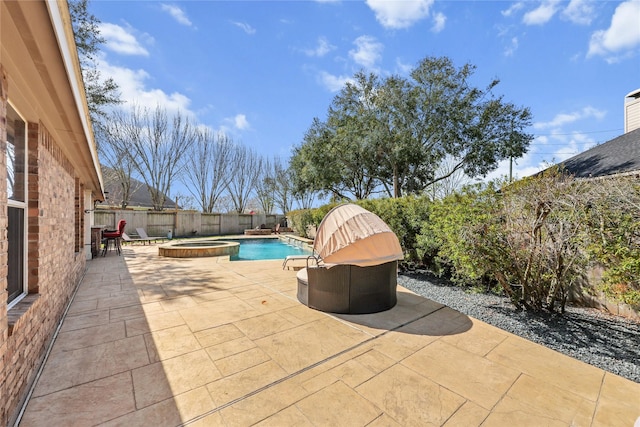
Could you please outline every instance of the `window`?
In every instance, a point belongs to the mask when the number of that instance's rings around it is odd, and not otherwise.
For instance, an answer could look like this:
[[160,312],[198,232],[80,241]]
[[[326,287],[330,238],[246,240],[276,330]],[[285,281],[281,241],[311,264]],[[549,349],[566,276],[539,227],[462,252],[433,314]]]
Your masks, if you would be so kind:
[[8,216],[8,228],[7,232],[8,238],[8,302],[10,308],[26,294],[26,208],[27,171],[26,164],[26,124],[9,103],[7,109],[7,140],[6,149]]

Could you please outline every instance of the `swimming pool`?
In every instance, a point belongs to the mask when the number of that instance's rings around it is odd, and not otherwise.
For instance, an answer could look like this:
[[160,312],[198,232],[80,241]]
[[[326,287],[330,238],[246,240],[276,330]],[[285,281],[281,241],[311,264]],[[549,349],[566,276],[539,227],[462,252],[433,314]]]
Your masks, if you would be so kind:
[[279,239],[237,239],[239,240],[224,239],[232,242],[236,242],[240,243],[239,253],[230,257],[231,261],[264,260],[283,259],[290,255],[311,255],[311,251],[284,243]]

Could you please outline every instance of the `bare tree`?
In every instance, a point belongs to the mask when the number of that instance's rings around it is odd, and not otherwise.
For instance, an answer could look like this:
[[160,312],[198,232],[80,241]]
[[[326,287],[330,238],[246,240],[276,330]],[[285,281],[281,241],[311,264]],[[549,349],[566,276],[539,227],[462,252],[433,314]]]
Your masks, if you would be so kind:
[[221,133],[215,134],[209,128],[197,130],[196,142],[190,147],[190,151],[184,158],[184,173],[181,179],[204,213],[213,213],[219,199],[226,189],[230,181],[231,158],[233,151],[233,143],[227,136]]
[[120,134],[121,128],[116,126],[116,122],[112,121],[105,121],[104,125],[95,127],[95,132],[98,150],[101,160],[101,164],[105,166],[102,171],[106,186],[114,187],[118,189],[108,196],[110,200],[118,203],[123,209],[128,206],[133,193],[140,188],[141,184],[139,181],[133,179],[134,166],[124,146],[121,142],[124,137]]
[[177,193],[173,196],[175,203],[175,209],[197,211],[197,205],[195,201],[194,197],[188,194],[181,193]]
[[273,213],[275,202],[276,182],[274,164],[271,160],[263,158],[260,176],[257,181],[255,193],[261,208],[265,214],[269,214]]
[[228,194],[223,194],[217,201],[214,207],[214,212],[228,213],[236,211],[235,210],[234,204],[230,195]]
[[255,191],[257,183],[261,173],[262,163],[262,158],[253,150],[241,145],[236,145],[234,148],[231,162],[233,169],[230,174],[231,177],[228,186],[228,190],[235,209],[238,213],[242,213],[246,208],[252,193]]
[[135,106],[129,114],[121,112],[113,117],[114,125],[120,137],[117,141],[120,150],[126,154],[148,189],[154,210],[159,211],[163,209],[167,196],[170,192],[172,183],[181,173],[182,159],[196,139],[194,129],[189,120],[179,112],[175,113],[169,118],[167,111],[159,106],[152,110]]
[[466,185],[471,184],[471,179],[466,175],[462,169],[456,168],[460,161],[449,155],[444,157],[440,164],[436,170],[436,176],[445,176],[447,177],[434,182],[426,188],[426,192],[431,195],[433,200],[444,198],[452,194]]

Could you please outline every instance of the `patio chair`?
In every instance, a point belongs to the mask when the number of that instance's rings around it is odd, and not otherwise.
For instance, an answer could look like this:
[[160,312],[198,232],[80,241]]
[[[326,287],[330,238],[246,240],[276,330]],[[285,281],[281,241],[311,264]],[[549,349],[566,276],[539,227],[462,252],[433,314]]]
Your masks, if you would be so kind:
[[124,231],[127,222],[123,219],[119,219],[116,230],[107,230],[103,231],[102,236],[104,242],[104,246],[102,254],[103,258],[108,251],[110,245],[113,244],[117,251],[118,255],[122,254],[121,253],[121,245],[122,235]]
[[152,237],[148,236],[144,228],[136,228],[136,230],[141,240],[144,240],[149,242],[150,245],[151,241],[157,242],[159,240],[165,240],[168,238],[166,237],[154,236]]

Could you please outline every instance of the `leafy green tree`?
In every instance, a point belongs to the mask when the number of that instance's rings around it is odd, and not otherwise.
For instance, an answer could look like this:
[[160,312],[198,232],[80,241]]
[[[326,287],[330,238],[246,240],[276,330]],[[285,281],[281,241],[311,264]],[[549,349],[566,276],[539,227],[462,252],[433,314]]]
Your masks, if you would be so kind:
[[103,78],[98,68],[98,55],[100,51],[100,45],[104,44],[105,40],[100,34],[99,27],[100,21],[88,11],[89,0],[70,0],[68,3],[75,40],[82,72],[89,110],[94,126],[99,125],[107,116],[106,107],[121,104],[119,89],[113,78]]
[[370,154],[365,145],[356,142],[345,137],[344,133],[348,131],[348,127],[341,127],[342,135],[338,135],[335,126],[335,120],[329,124],[314,119],[312,126],[305,134],[303,143],[294,149],[294,153],[291,160],[290,167],[294,170],[293,175],[296,181],[294,185],[295,193],[302,194],[309,191],[325,194],[329,193],[335,201],[354,198],[359,199],[368,198],[373,192],[378,184],[368,171],[370,164],[368,160]]
[[[494,95],[493,91],[500,81],[494,80],[484,89],[475,88],[470,81],[476,68],[468,63],[457,69],[448,57],[423,59],[407,79],[393,75],[383,80],[374,74],[356,73],[353,82],[348,83],[334,99],[328,111],[326,123],[315,118],[300,147],[296,148],[292,161],[300,185],[331,193],[338,198],[366,198],[382,187],[390,197],[398,197],[404,194],[423,192],[425,188],[462,171],[469,177],[483,176],[495,169],[501,160],[519,157],[526,152],[532,137],[523,130],[531,124],[530,109],[518,107]],[[448,159],[456,159],[448,168],[439,167]]]

